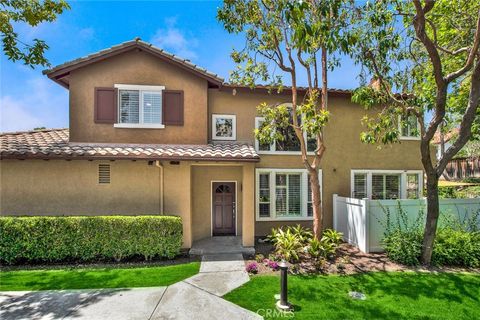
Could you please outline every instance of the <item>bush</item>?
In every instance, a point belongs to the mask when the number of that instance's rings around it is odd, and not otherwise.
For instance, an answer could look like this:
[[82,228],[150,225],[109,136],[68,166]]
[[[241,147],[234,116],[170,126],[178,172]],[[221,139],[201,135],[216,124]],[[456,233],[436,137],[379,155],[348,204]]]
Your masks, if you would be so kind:
[[[480,267],[480,233],[476,224],[480,211],[478,211],[465,221],[460,221],[458,217],[445,215],[441,215],[441,220],[436,234],[432,256],[432,264],[441,266],[442,265],[473,267]],[[424,214],[421,210],[414,222],[409,222],[406,214],[399,203],[396,220],[392,221],[389,210],[385,210],[387,224],[385,228],[387,230],[383,242],[384,248],[389,258],[394,261],[407,265],[418,265],[420,262],[424,228],[423,224],[424,218]]]
[[287,226],[286,230],[280,228],[272,230],[272,233],[269,237],[270,241],[274,244],[276,254],[280,255],[284,259],[291,262],[297,261],[299,258],[299,254],[303,247],[302,238],[293,228]]
[[307,253],[314,258],[322,257],[326,258],[335,255],[338,246],[342,239],[342,234],[334,230],[326,229],[323,233],[321,240],[314,239],[312,232],[308,229],[298,225],[283,228],[273,229],[271,234],[268,238],[273,244],[275,248],[275,253],[284,259],[290,262],[294,262],[300,259],[303,254]]
[[50,262],[66,262],[71,261],[82,262],[100,260],[112,260],[119,261],[136,256],[140,256],[147,260],[154,258],[173,258],[179,253],[182,242],[182,223],[180,217],[168,216],[100,216],[88,217],[84,216],[58,217],[0,217],[0,262],[8,264]]

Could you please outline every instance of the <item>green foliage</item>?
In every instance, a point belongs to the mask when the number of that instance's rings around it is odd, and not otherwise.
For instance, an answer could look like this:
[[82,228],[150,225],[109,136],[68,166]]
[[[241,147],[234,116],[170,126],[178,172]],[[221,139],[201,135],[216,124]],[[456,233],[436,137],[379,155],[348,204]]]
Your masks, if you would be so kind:
[[[416,10],[412,1],[390,1],[370,1],[358,5],[356,24],[351,29],[352,37],[358,40],[349,52],[353,59],[362,66],[362,86],[353,93],[352,100],[368,108],[378,106],[383,110],[365,121],[365,131],[362,135],[361,140],[368,143],[392,143],[399,142],[399,128],[407,123],[403,121],[398,125],[398,115],[414,115],[427,129],[426,114],[440,108],[442,89],[434,73],[435,67],[429,52],[416,34],[415,30]],[[479,1],[459,0],[457,1],[436,1],[424,6],[432,8],[427,10],[425,30],[426,34],[435,45],[444,79],[451,74],[463,68],[473,44],[477,18],[480,7]],[[472,71],[471,67],[459,77],[448,78],[444,116],[442,115],[443,125],[446,130],[458,126],[468,106]],[[472,127],[473,139],[478,139],[480,124],[480,110],[478,110]],[[375,79],[381,84],[374,88],[369,86],[367,76]],[[396,91],[403,95],[393,95]]]
[[333,245],[334,246],[338,246],[342,241],[343,234],[342,233],[332,229],[326,229],[323,233],[322,237],[322,241],[326,242],[324,243],[329,243]]
[[0,262],[9,264],[24,263],[109,260],[119,261],[136,256],[142,256],[146,261],[155,258],[173,258],[178,254],[182,243],[182,223],[180,217],[168,216],[110,216],[44,217],[0,217]]
[[[279,281],[278,276],[268,276],[254,277],[246,284],[225,295],[225,299],[254,312],[259,312],[266,320],[275,319],[315,320],[320,319],[338,320],[353,319],[377,319],[470,320],[480,313],[480,305],[477,300],[480,286],[480,278],[477,273],[431,272],[367,272],[353,275],[289,276],[288,282],[289,288],[288,296],[289,302],[296,306],[293,313],[289,316],[285,313],[276,313],[274,296],[279,290]],[[367,299],[363,301],[353,299],[347,294],[351,291],[358,291],[366,294]]]
[[70,8],[67,2],[63,0],[46,0],[42,1],[34,0],[6,0],[0,2],[0,30],[2,38],[3,48],[4,53],[10,60],[15,61],[20,60],[26,65],[33,67],[36,65],[49,66],[48,60],[45,57],[45,51],[50,47],[42,40],[38,39],[34,39],[32,44],[27,44],[19,40],[17,32],[16,33],[13,26],[23,23],[28,25],[34,27],[44,22],[52,22],[56,20],[57,16],[63,13],[63,11]]
[[42,270],[18,270],[6,271],[2,270],[0,274],[1,279],[0,286],[0,291],[20,291],[43,290],[70,290],[75,289],[120,288],[149,287],[167,286],[197,274],[200,266],[200,262],[192,262],[183,264],[162,266],[157,266],[139,267],[134,265],[125,267],[111,266],[96,268],[70,268],[45,270],[42,265]]
[[294,262],[299,260],[304,253],[308,253],[312,258],[327,258],[335,255],[337,249],[342,240],[342,234],[334,230],[328,229],[324,231],[321,239],[319,240],[313,237],[312,233],[309,229],[304,228],[300,225],[295,226],[281,227],[277,229],[274,228],[268,238],[273,244],[275,248],[275,253],[287,261]]
[[439,198],[465,199],[466,198],[480,198],[480,185],[475,185],[477,186],[442,186],[438,187],[439,193]]
[[[442,215],[442,220],[439,225],[434,243],[432,258],[432,263],[436,265],[450,265],[457,266],[476,267],[480,266],[480,232],[478,231],[477,222],[480,215],[480,210],[464,221],[460,221],[458,217],[449,215]],[[389,209],[383,209],[386,216],[386,232],[382,242],[384,248],[389,258],[394,261],[407,265],[418,265],[420,261],[424,228],[422,224],[425,215],[422,210],[414,221],[409,221],[406,213],[399,204],[397,212],[396,218],[392,219]]]
[[287,261],[294,262],[299,259],[299,254],[303,248],[303,244],[300,239],[300,235],[294,231],[291,227],[272,229],[271,235],[269,235],[269,240],[274,244],[276,254],[280,255]]

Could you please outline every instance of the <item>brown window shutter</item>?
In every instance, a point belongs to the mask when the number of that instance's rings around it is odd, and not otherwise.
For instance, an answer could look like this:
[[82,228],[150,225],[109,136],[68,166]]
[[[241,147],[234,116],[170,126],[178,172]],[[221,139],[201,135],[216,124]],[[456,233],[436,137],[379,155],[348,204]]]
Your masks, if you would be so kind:
[[94,108],[94,123],[117,123],[117,102],[118,90],[115,88],[111,88],[95,87]]
[[164,125],[172,125],[183,126],[184,122],[184,99],[182,90],[163,90],[163,98],[162,105],[163,111],[162,116]]

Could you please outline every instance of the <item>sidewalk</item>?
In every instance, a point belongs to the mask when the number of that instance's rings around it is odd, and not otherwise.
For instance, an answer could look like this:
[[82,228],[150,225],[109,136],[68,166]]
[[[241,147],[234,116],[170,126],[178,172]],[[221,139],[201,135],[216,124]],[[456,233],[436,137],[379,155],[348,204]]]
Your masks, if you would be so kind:
[[117,320],[130,319],[193,319],[197,320],[204,319],[262,319],[259,315],[231,303],[220,297],[250,280],[245,270],[242,254],[220,254],[203,256],[199,274],[167,287],[120,289],[43,291],[21,292],[0,292],[0,318],[4,320],[23,319],[75,319],[79,320],[94,319],[113,319]]

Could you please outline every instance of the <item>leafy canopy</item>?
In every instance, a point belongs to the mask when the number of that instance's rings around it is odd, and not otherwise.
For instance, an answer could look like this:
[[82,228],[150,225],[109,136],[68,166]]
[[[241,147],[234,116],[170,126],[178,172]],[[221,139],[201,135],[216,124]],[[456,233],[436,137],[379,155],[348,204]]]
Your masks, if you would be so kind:
[[11,61],[21,61],[32,68],[36,65],[49,66],[48,60],[45,57],[45,51],[49,48],[45,41],[38,39],[33,39],[33,43],[27,44],[20,40],[14,27],[20,23],[25,23],[32,27],[34,27],[44,22],[52,22],[56,20],[57,16],[70,7],[64,0],[4,0],[0,0],[0,29],[2,40],[3,52]]
[[[368,109],[378,105],[385,106],[379,116],[363,118],[366,129],[360,138],[367,143],[393,143],[399,141],[401,128],[407,125],[409,119],[406,115],[411,115],[419,120],[421,128],[425,130],[432,113],[438,112],[439,101],[438,86],[429,53],[416,34],[413,22],[416,14],[414,4],[409,1],[372,1],[365,4],[359,11],[359,27],[354,30],[355,36],[359,41],[357,46],[353,48],[352,55],[363,67],[363,77],[372,76],[377,80],[377,87],[366,85],[365,77],[362,81],[364,85],[354,92],[353,101],[361,104]],[[435,2],[433,9],[427,15],[426,34],[433,40],[438,50],[444,76],[453,74],[464,66],[474,37],[476,21],[480,6],[480,2],[467,0],[440,0]],[[468,104],[472,70],[456,78],[452,77],[448,87],[443,123],[445,130],[458,126],[464,114]],[[480,131],[480,110],[478,110],[472,128],[473,138],[477,138]],[[393,92],[403,93],[394,96]]]

